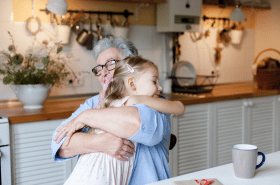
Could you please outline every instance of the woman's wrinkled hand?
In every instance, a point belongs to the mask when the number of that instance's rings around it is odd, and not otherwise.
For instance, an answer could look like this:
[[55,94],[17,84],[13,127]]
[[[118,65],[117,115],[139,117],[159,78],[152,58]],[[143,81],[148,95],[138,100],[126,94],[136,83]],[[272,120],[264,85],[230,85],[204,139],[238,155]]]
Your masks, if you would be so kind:
[[62,140],[65,135],[66,137],[66,138],[64,142],[66,146],[68,146],[71,138],[74,133],[78,130],[82,129],[85,125],[86,126],[79,118],[79,116],[78,116],[67,123],[63,125],[56,130],[57,131],[57,135],[54,138],[54,142],[55,140],[57,144],[58,143]]
[[104,147],[102,151],[103,152],[110,156],[122,161],[128,161],[128,158],[134,155],[135,151],[135,147],[133,142],[129,140],[122,138],[121,138],[106,132],[102,134],[105,135],[106,141],[105,139],[103,145]]

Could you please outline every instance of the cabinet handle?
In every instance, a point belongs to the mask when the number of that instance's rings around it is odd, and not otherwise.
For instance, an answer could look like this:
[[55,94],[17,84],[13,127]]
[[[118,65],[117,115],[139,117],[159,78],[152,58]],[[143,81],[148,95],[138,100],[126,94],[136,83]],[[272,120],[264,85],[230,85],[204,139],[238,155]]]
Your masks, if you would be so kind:
[[244,102],[243,103],[244,107],[248,107],[249,105],[250,104],[246,101]]
[[252,107],[254,104],[252,101],[249,101],[249,105]]

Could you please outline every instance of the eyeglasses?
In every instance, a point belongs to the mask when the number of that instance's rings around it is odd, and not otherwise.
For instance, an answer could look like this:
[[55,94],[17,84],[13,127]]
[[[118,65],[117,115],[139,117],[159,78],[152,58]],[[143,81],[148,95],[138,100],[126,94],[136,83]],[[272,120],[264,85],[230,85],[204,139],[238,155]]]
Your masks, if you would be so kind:
[[92,69],[92,71],[95,75],[96,76],[100,76],[101,74],[101,72],[103,69],[104,66],[108,71],[114,70],[116,66],[116,63],[120,61],[119,60],[111,59],[109,60],[103,65],[98,65]]

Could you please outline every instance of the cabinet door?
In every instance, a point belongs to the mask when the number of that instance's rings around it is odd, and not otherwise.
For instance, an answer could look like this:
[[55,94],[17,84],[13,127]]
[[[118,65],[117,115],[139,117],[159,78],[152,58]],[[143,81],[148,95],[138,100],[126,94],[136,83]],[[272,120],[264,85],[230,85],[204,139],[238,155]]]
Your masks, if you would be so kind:
[[51,120],[53,121],[32,122],[28,123],[14,124],[11,125],[11,136],[12,164],[13,180],[13,184],[44,185],[59,185],[63,184],[71,172],[72,162],[70,159],[68,162],[54,162],[52,158],[51,151],[51,141],[53,132],[57,126],[61,123],[62,120]]
[[229,101],[213,103],[211,108],[212,112],[211,115],[213,115],[212,123],[210,123],[210,136],[211,140],[209,148],[210,152],[210,167],[218,166],[232,162],[232,152],[231,148],[233,145],[243,143],[243,137],[242,139],[244,122],[243,119],[243,104],[242,100],[232,100],[234,101]]
[[271,97],[251,98],[244,101],[247,101],[247,108],[244,109],[245,115],[245,143],[249,143],[258,146],[259,151],[261,151],[266,154],[270,153],[274,151],[274,126],[275,126],[274,122],[275,118],[274,119],[275,114],[274,97],[270,96]]
[[177,136],[177,142],[175,147],[170,152],[170,159],[169,161],[171,173],[172,177],[185,174],[205,169],[209,167],[208,152],[208,144],[209,116],[209,104],[201,104],[199,105],[194,105],[186,106],[186,110],[184,114],[177,116],[172,116],[172,123],[171,132]]
[[274,142],[275,150],[273,151],[280,151],[280,96],[275,96],[274,98],[275,106],[274,104],[275,108],[275,117],[274,122],[275,120],[274,139],[275,144]]

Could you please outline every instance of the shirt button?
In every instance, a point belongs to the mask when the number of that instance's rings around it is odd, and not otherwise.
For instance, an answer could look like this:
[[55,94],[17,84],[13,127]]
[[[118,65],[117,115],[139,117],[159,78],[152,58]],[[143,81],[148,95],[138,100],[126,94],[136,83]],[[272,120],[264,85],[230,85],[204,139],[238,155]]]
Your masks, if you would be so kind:
[[142,126],[142,129],[145,129],[145,126]]

